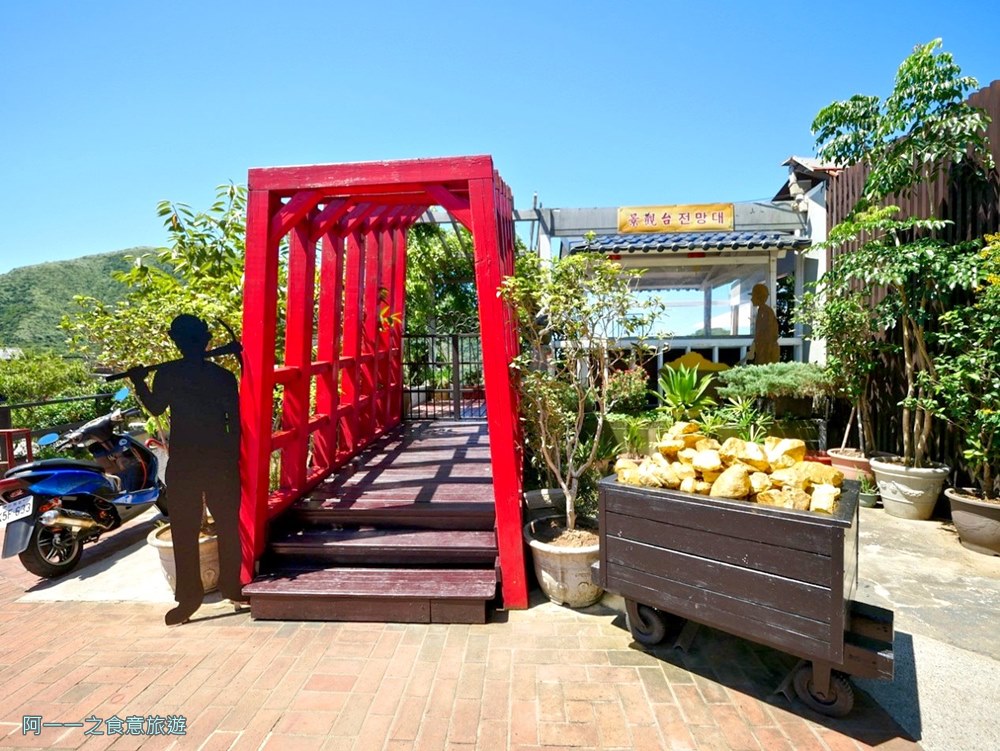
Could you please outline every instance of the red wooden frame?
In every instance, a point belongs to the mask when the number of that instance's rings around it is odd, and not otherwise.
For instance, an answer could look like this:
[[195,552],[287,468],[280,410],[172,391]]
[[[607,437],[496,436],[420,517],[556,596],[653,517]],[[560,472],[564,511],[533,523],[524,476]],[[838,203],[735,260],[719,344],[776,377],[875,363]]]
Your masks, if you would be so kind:
[[[496,294],[502,279],[514,271],[514,242],[511,192],[495,170],[490,156],[257,169],[249,171],[244,318],[244,371],[241,389],[243,582],[249,582],[265,546],[268,521],[402,420],[402,321],[405,310],[406,231],[429,206],[442,206],[471,231],[473,236],[502,591],[506,608],[527,607],[527,589],[521,515],[522,444],[517,416],[517,394],[508,368],[519,347],[514,315]],[[282,362],[277,362],[279,271],[279,251],[286,237],[288,250],[287,299]],[[280,452],[279,488],[270,490],[270,465],[273,452]],[[272,430],[276,387],[282,386],[280,429]]]

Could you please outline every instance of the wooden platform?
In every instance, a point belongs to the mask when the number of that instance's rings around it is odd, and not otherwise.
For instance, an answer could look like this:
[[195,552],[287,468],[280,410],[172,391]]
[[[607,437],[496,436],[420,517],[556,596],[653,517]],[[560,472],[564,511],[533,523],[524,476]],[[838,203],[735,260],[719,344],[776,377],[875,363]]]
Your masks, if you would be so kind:
[[495,598],[497,585],[497,546],[488,436],[485,422],[459,421],[406,423],[402,430],[375,443],[343,469],[296,503],[272,526],[267,553],[262,560],[262,573],[245,589],[254,619],[365,620],[388,622],[486,622],[487,604]]

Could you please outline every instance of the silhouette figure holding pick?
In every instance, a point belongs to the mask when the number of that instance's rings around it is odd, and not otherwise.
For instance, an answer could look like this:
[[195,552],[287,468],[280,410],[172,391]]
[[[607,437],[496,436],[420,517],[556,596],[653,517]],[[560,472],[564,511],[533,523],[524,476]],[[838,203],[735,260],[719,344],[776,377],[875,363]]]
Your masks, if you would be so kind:
[[240,427],[237,380],[232,373],[207,359],[206,350],[211,337],[206,323],[196,316],[183,314],[173,320],[168,334],[181,352],[183,358],[157,366],[151,390],[144,381],[150,370],[143,365],[130,369],[127,374],[134,385],[137,397],[154,416],[170,408],[170,456],[166,471],[173,545],[176,564],[176,606],[164,616],[167,626],[186,622],[202,603],[204,592],[201,580],[198,541],[204,502],[214,518],[220,554],[219,588],[223,596],[234,601],[243,601],[240,577],[241,551],[239,531],[240,482],[239,469]]

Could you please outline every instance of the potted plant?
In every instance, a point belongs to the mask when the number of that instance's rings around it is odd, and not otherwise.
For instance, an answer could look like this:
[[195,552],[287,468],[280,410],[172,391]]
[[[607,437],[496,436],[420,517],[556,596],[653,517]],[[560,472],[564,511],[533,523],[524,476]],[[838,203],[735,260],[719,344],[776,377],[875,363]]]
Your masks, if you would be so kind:
[[565,512],[561,517],[535,520],[525,526],[525,538],[530,546],[538,580],[549,599],[578,608],[594,603],[603,591],[591,583],[590,565],[598,559],[598,538],[583,520],[578,524],[576,506],[582,481],[597,459],[608,412],[616,406],[608,392],[614,356],[621,349],[620,338],[642,338],[650,329],[661,306],[656,300],[638,301],[633,291],[639,275],[601,257],[582,254],[547,262],[530,255],[519,260],[517,275],[504,280],[500,293],[516,313],[525,347],[512,366],[518,371],[525,436],[534,455],[539,458],[565,498]]
[[[863,163],[868,169],[862,195],[849,216],[831,230],[827,248],[857,244],[855,248],[838,256],[832,270],[822,277],[826,302],[857,289],[886,291],[872,311],[881,330],[898,329],[906,384],[897,421],[902,447],[901,456],[870,461],[887,513],[908,518],[929,519],[949,469],[929,457],[931,432],[938,406],[934,398],[935,362],[928,333],[940,311],[947,309],[956,290],[971,288],[976,276],[976,255],[967,244],[953,244],[938,236],[948,222],[935,218],[939,207],[936,193],[938,177],[961,162],[971,173],[984,175],[991,162],[985,135],[987,117],[964,100],[979,84],[962,73],[949,54],[939,52],[940,39],[919,47],[899,66],[893,92],[885,99],[859,95],[823,108],[813,123],[820,158],[845,167]],[[905,195],[922,183],[930,193],[930,216],[899,218],[899,206],[883,204],[895,195]]]
[[720,384],[718,395],[729,398],[754,398],[762,402],[777,419],[784,417],[810,417],[818,412],[817,403],[825,400],[831,391],[830,377],[821,366],[811,363],[782,362],[760,365],[745,365],[718,373]]
[[[205,593],[213,591],[218,587],[220,566],[218,544],[218,539],[215,533],[214,521],[203,504],[202,524],[199,533],[199,548],[200,576]],[[176,591],[176,568],[170,523],[156,525],[147,537],[147,543],[157,550],[162,571],[172,591]]]
[[870,474],[863,474],[860,476],[859,489],[859,504],[864,507],[873,508],[876,506],[878,499],[878,487],[873,478]]
[[954,307],[941,316],[942,326],[937,338],[942,350],[936,359],[937,371],[937,395],[944,413],[959,431],[962,443],[962,454],[975,487],[947,489],[945,493],[950,502],[952,519],[964,546],[977,552],[1000,556],[1000,494],[996,485],[1000,474],[1000,285],[1000,235],[986,235],[987,246],[981,251],[981,281],[973,305]]
[[683,363],[675,366],[667,365],[660,370],[659,379],[659,391],[654,394],[661,404],[661,408],[669,414],[674,421],[688,421],[698,418],[704,409],[717,405],[711,395],[711,389],[715,376],[714,374],[699,375],[697,368],[688,368]]

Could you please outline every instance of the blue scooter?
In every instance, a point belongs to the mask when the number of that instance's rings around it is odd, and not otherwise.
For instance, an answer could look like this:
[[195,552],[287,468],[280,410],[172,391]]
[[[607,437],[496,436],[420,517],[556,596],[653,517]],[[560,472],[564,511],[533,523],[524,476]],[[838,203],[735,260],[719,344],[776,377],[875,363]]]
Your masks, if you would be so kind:
[[[130,435],[123,427],[126,419],[139,414],[139,409],[116,409],[60,436],[54,433],[42,436],[38,442],[88,459],[61,458],[45,459],[11,467],[0,480],[0,523],[7,522],[2,557],[17,556],[29,572],[45,578],[59,577],[73,570],[81,560],[83,544],[98,539],[104,532],[115,529],[155,505],[166,515],[165,493],[159,459],[155,453]],[[114,397],[119,403],[127,397],[129,389],[123,387]]]

